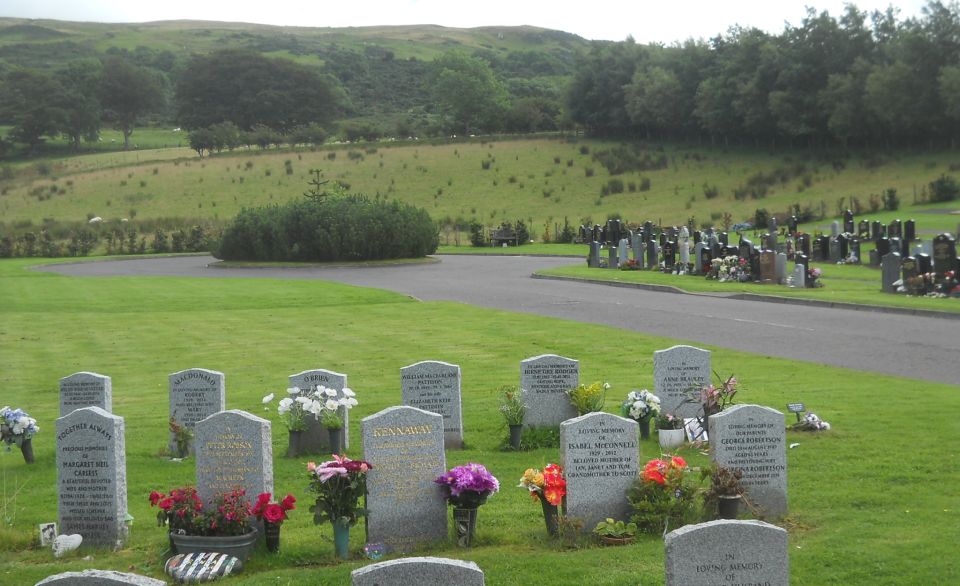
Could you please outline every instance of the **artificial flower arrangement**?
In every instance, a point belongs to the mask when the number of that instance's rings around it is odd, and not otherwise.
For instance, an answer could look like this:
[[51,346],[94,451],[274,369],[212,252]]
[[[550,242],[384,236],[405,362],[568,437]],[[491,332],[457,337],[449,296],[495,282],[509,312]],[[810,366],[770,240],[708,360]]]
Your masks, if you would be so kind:
[[677,417],[669,413],[664,413],[662,412],[656,416],[656,427],[660,430],[673,430],[682,429],[684,424],[683,418]]
[[366,475],[373,467],[367,462],[360,460],[351,460],[345,456],[333,455],[333,460],[325,461],[318,465],[313,462],[307,463],[307,470],[310,481],[308,490],[317,494],[315,504],[309,509],[314,515],[314,523],[319,524],[327,521],[344,526],[351,526],[356,524],[359,518],[366,514],[366,510],[359,506],[360,498],[366,495]]
[[498,408],[508,425],[522,425],[525,413],[525,406],[522,401],[521,392],[517,387],[505,386],[500,389],[499,396],[499,403]]
[[271,493],[264,492],[260,494],[254,504],[250,509],[250,515],[263,522],[275,525],[280,525],[288,518],[287,512],[295,509],[296,498],[290,493],[279,503],[275,503],[271,502]]
[[542,472],[534,468],[530,468],[525,471],[518,486],[527,489],[535,502],[543,500],[552,505],[557,506],[561,504],[566,493],[566,483],[562,467],[555,464],[548,464]]
[[827,422],[821,419],[814,413],[807,413],[802,420],[792,425],[790,429],[800,431],[825,431],[831,429],[831,425]]
[[22,445],[23,441],[31,439],[40,429],[37,425],[35,419],[31,417],[21,409],[13,409],[8,406],[4,406],[0,411],[0,439],[7,444],[9,450],[12,444]]
[[205,512],[201,498],[194,487],[172,489],[168,495],[153,490],[149,496],[150,504],[159,508],[157,519],[160,526],[168,525],[171,533],[181,535],[204,536],[236,536],[245,535],[255,530],[250,524],[251,507],[242,488],[236,488],[229,492],[217,495],[214,504]]
[[822,275],[822,272],[820,268],[807,267],[806,272],[807,272],[806,277],[805,283],[807,288],[819,288],[824,286],[819,280]]
[[589,413],[602,411],[605,399],[605,393],[610,387],[609,383],[597,381],[589,385],[581,384],[574,388],[568,390],[567,393],[571,403],[576,409],[579,415],[583,415]]
[[651,393],[648,390],[644,389],[639,391],[633,390],[629,392],[626,399],[621,405],[621,412],[622,416],[630,418],[639,422],[655,418],[660,414],[660,399],[655,395]]
[[625,262],[620,264],[619,265],[618,269],[626,271],[636,271],[641,269],[639,262],[635,259],[629,259]]
[[[314,389],[306,394],[300,387],[292,387],[287,389],[288,396],[280,400],[278,404],[278,413],[289,431],[302,431],[306,429],[306,415],[313,415],[326,429],[342,429],[343,421],[338,411],[341,407],[349,409],[358,404],[355,393],[350,388],[344,387],[340,393],[333,389],[319,385]],[[265,405],[273,400],[275,394],[271,393],[263,398],[262,401]]]
[[731,255],[726,257],[712,259],[710,268],[706,275],[706,279],[716,280],[723,282],[731,281],[736,282],[751,281],[750,268],[747,260],[736,255]]
[[630,520],[635,523],[639,531],[654,534],[664,533],[677,528],[692,520],[695,508],[695,501],[698,489],[690,470],[683,458],[676,456],[648,461],[640,475],[628,492],[627,497],[634,511]]
[[445,497],[449,504],[456,508],[476,508],[485,503],[489,496],[499,491],[499,482],[483,465],[476,463],[468,463],[451,469],[438,477],[433,481],[442,487]]
[[704,418],[719,413],[734,403],[734,397],[737,392],[737,379],[732,375],[725,380],[715,373],[719,383],[719,387],[711,383],[701,387],[699,394],[699,402],[703,405]]

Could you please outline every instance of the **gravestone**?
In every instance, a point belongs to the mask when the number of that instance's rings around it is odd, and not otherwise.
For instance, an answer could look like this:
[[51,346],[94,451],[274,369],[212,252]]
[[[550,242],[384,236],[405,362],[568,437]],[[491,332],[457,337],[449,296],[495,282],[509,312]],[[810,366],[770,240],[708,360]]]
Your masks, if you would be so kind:
[[938,281],[943,279],[947,271],[955,270],[954,265],[956,261],[957,253],[956,242],[952,235],[945,233],[937,236],[933,240],[933,267]]
[[865,240],[870,239],[870,222],[866,220],[861,220],[858,224],[857,234],[860,239]]
[[829,250],[828,255],[830,262],[836,262],[842,259],[841,252],[840,242],[839,237],[829,239],[828,250]]
[[888,226],[887,232],[889,237],[894,238],[894,237],[898,238],[902,237],[902,223],[900,219],[894,219]]
[[609,246],[608,250],[608,254],[607,269],[617,269],[619,265],[619,259],[617,249],[615,246]]
[[642,269],[643,263],[643,252],[642,248],[643,242],[643,238],[642,233],[636,233],[631,236],[631,241],[630,245],[633,258],[639,265]]
[[380,542],[385,544],[391,552],[407,552],[422,544],[447,539],[447,506],[441,486],[432,481],[446,471],[443,425],[443,417],[438,414],[406,406],[388,408],[361,420],[361,428],[364,458],[373,466],[367,477],[367,542]]
[[787,254],[783,253],[777,253],[775,263],[775,282],[778,284],[785,284],[787,273]]
[[831,238],[834,238],[840,234],[840,226],[839,222],[835,220],[831,224],[830,228],[831,230],[831,235],[830,233]]
[[607,413],[594,412],[563,422],[560,427],[560,453],[561,465],[564,469],[567,485],[565,515],[581,520],[586,531],[592,530],[599,522],[609,517],[627,522],[633,511],[625,495],[639,474],[639,456],[638,439],[639,425],[636,421]]
[[126,541],[128,530],[126,523],[127,507],[127,496],[124,419],[97,407],[86,407],[75,410],[56,420],[56,455],[58,498],[58,528],[64,535],[81,534],[84,544],[115,548],[122,546]]
[[647,249],[647,259],[646,266],[653,270],[659,268],[659,246],[655,240],[651,240],[648,244]]
[[166,582],[148,577],[135,574],[104,570],[85,570],[78,572],[67,572],[48,577],[36,584],[36,586],[166,586]]
[[662,255],[665,268],[674,268],[676,261],[676,243],[673,241],[667,241],[664,245]]
[[806,234],[802,234],[797,237],[797,248],[798,252],[802,253],[807,257],[811,257],[811,240],[810,235]]
[[761,253],[759,249],[755,248],[750,253],[749,262],[751,278],[755,280],[759,278],[761,273],[760,264],[760,259]]
[[229,492],[238,487],[245,489],[247,498],[253,503],[260,493],[273,492],[273,465],[270,421],[240,410],[227,410],[212,415],[197,423],[195,428],[196,472],[196,487],[200,497],[207,507],[213,506],[217,494]]
[[849,237],[845,234],[841,234],[836,239],[838,247],[838,260],[844,260],[848,257],[849,251]]
[[809,267],[809,259],[807,255],[801,254],[797,254],[794,258],[796,265],[803,265],[805,269]]
[[892,249],[889,238],[885,237],[881,237],[876,243],[876,249],[877,253],[880,260],[886,255],[890,253]]
[[785,424],[783,413],[768,407],[753,405],[737,405],[709,417],[711,459],[726,468],[741,469],[743,473],[741,484],[750,503],[756,506],[763,515],[779,517],[787,514],[787,482]]
[[[169,418],[192,431],[198,421],[225,409],[225,375],[220,372],[199,368],[192,368],[169,375]],[[171,453],[177,453],[176,443],[173,433],[170,432],[169,449]],[[191,452],[195,444],[191,443]]]
[[855,230],[855,226],[854,215],[851,210],[847,209],[843,215],[843,232],[848,234],[852,234]]
[[915,257],[910,256],[903,259],[901,265],[901,278],[904,287],[909,294],[915,295],[922,294],[923,287],[914,280],[919,274],[917,262]]
[[553,427],[577,415],[576,409],[571,405],[567,391],[579,385],[579,361],[569,358],[548,354],[522,360],[520,367],[520,378],[521,398],[525,406],[524,425],[528,427],[548,426]]
[[883,256],[881,261],[882,283],[882,291],[889,293],[897,293],[894,283],[899,279],[900,267],[900,253],[893,252]]
[[680,228],[678,246],[679,249],[680,261],[686,269],[690,259],[689,231],[687,227],[685,226]]
[[702,415],[702,406],[699,401],[690,402],[686,401],[692,391],[697,392],[710,381],[711,371],[711,351],[685,345],[678,345],[667,349],[654,352],[654,394],[660,398],[662,412],[684,417],[697,417]]
[[918,271],[922,274],[929,273],[933,271],[933,266],[931,257],[927,254],[922,253],[917,255],[916,256]]
[[[315,369],[301,372],[288,377],[288,386],[300,388],[303,394],[315,391],[318,385],[337,391],[337,396],[333,398],[338,400],[343,398],[342,390],[347,387],[347,374],[321,369]],[[306,428],[301,437],[300,450],[306,454],[318,454],[329,455],[331,451],[328,430],[313,416],[309,414],[305,415]],[[349,448],[349,410],[341,406],[338,411],[340,417],[343,422],[343,427],[340,435],[341,441],[340,454]]]
[[760,273],[759,278],[760,282],[768,284],[775,282],[776,274],[776,253],[769,250],[765,250],[760,255]]
[[60,397],[60,417],[64,416],[76,409],[93,406],[99,407],[108,413],[112,411],[112,382],[111,377],[90,372],[79,372],[60,379],[59,383]]
[[903,233],[902,238],[908,242],[916,240],[916,223],[914,219],[908,219],[904,224],[903,229]]
[[861,252],[860,239],[855,237],[850,239],[849,246],[849,251],[855,258],[855,264],[861,264],[862,261],[861,256]]
[[709,272],[711,260],[709,252],[709,247],[702,241],[695,244],[693,261],[694,265],[693,274],[698,275],[703,275]]
[[789,576],[788,535],[785,529],[761,521],[751,520],[717,520],[704,523],[684,526],[667,534],[664,541],[665,553],[665,586],[710,586],[722,584],[732,586],[789,586]]
[[626,238],[619,240],[619,244],[617,249],[618,253],[618,264],[625,265],[629,259],[629,242]]
[[793,272],[788,276],[787,283],[788,287],[805,288],[806,270],[804,264],[796,263]]
[[600,243],[596,241],[591,241],[590,246],[587,262],[589,268],[600,268]]
[[795,234],[798,229],[798,220],[795,215],[791,215],[788,221],[788,234]]
[[884,225],[879,221],[875,220],[871,222],[871,239],[875,241],[875,242],[886,235]]
[[485,586],[484,573],[475,563],[461,560],[431,557],[410,557],[376,563],[351,571],[351,586]]
[[752,248],[752,243],[749,239],[741,238],[738,248],[738,256],[741,258],[749,259]]
[[724,231],[725,232],[720,232],[718,235],[719,242],[724,246],[729,246],[729,235],[728,233]]
[[444,419],[444,440],[446,449],[463,449],[463,434],[461,396],[461,371],[459,366],[439,361],[422,361],[401,369],[402,404],[442,415]]

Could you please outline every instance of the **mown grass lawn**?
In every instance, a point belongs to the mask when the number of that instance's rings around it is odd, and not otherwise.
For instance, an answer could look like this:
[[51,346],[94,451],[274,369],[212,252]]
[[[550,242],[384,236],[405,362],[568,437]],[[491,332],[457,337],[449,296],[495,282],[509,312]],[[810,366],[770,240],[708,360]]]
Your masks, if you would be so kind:
[[[0,580],[5,584],[32,584],[51,573],[88,568],[106,568],[159,576],[167,540],[146,501],[149,492],[192,482],[195,461],[171,462],[160,453],[167,437],[167,374],[193,366],[226,372],[227,408],[247,410],[272,420],[276,492],[297,495],[299,507],[283,528],[281,553],[275,557],[259,551],[233,584],[346,584],[350,571],[366,563],[357,556],[344,564],[334,561],[331,529],[311,524],[303,460],[285,460],[286,433],[275,412],[264,408],[260,397],[286,388],[286,376],[311,367],[346,372],[361,401],[351,417],[351,437],[359,438],[359,419],[400,402],[399,368],[420,360],[435,359],[460,364],[463,372],[463,410],[467,450],[447,453],[448,466],[473,461],[484,463],[501,481],[503,489],[481,508],[477,545],[468,551],[446,544],[424,553],[477,561],[491,584],[515,584],[546,580],[554,584],[662,584],[664,546],[660,537],[644,537],[624,548],[582,547],[567,550],[547,539],[539,509],[516,484],[524,469],[558,460],[556,448],[517,453],[499,450],[507,430],[496,413],[495,389],[518,381],[520,359],[548,352],[579,358],[583,381],[606,380],[612,384],[605,410],[616,413],[619,402],[631,388],[652,388],[652,353],[681,341],[643,335],[611,328],[441,302],[422,303],[393,293],[315,281],[143,277],[73,278],[24,270],[37,260],[0,260],[0,403],[24,408],[39,420],[35,466],[26,466],[17,452],[0,452]],[[960,577],[955,545],[960,541],[960,460],[954,438],[960,433],[958,388],[712,348],[714,369],[741,379],[740,401],[783,408],[787,402],[801,401],[834,426],[821,436],[788,432],[788,455],[790,514],[782,523],[790,533],[791,584],[954,584]],[[84,551],[57,561],[37,543],[37,524],[57,519],[53,429],[58,410],[57,379],[83,369],[113,376],[113,412],[125,418],[129,509],[135,519],[129,543],[121,552]],[[641,460],[658,455],[656,438],[641,443]],[[708,459],[692,448],[682,454],[697,466]],[[354,553],[363,546],[361,528],[351,536]],[[354,443],[348,455],[361,456],[360,446]]]

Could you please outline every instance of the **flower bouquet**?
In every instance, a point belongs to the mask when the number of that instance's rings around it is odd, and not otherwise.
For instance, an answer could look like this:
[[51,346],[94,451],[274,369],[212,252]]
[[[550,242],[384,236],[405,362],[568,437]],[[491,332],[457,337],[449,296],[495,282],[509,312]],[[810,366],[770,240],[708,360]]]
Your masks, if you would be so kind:
[[333,524],[336,554],[340,559],[346,559],[348,554],[349,528],[357,523],[358,519],[366,514],[365,508],[359,506],[360,498],[365,496],[367,472],[373,468],[369,463],[361,460],[351,460],[345,456],[334,455],[332,460],[324,462],[318,465],[313,462],[306,464],[310,483],[307,490],[317,494],[315,504],[309,509],[314,515],[314,524],[320,524],[327,521]]
[[542,472],[537,469],[530,468],[525,471],[518,486],[529,490],[533,500],[540,502],[543,508],[547,530],[550,535],[557,535],[559,526],[557,508],[563,503],[563,499],[566,494],[566,483],[562,467],[555,464],[548,464]]
[[462,546],[469,546],[475,531],[478,507],[487,501],[487,497],[499,491],[499,482],[483,465],[476,463],[470,463],[455,467],[433,480],[442,487],[444,495],[449,504],[453,506],[454,523],[457,533],[458,544]]
[[571,403],[576,409],[579,416],[589,413],[602,411],[605,399],[605,391],[611,387],[608,383],[595,382],[589,385],[581,384],[574,388],[568,390],[567,393]]
[[640,391],[634,390],[629,392],[626,399],[621,405],[621,415],[635,420],[640,424],[641,439],[649,439],[649,423],[651,418],[657,417],[660,413],[660,399],[655,395],[645,389]]
[[279,503],[271,503],[271,493],[261,493],[258,497],[256,503],[250,508],[250,514],[264,523],[266,543],[268,551],[275,553],[279,550],[280,527],[287,518],[287,511],[295,509],[296,498],[289,494]]
[[168,525],[171,545],[178,553],[205,552],[220,552],[245,560],[256,542],[257,530],[250,523],[251,508],[244,489],[236,488],[229,492],[217,495],[207,511],[195,487],[172,489],[168,494],[152,491],[149,496],[150,504],[159,508],[157,519],[160,526]]
[[689,468],[682,458],[675,456],[668,459],[654,459],[649,461],[627,494],[628,500],[635,511],[630,520],[635,523],[639,531],[653,534],[666,533],[687,523],[693,514],[697,488]]
[[20,448],[26,463],[31,464],[35,462],[32,447],[32,438],[39,430],[35,420],[21,409],[12,409],[5,405],[0,411],[0,438],[7,446],[8,452],[14,443]]
[[525,412],[525,407],[521,395],[522,391],[516,387],[504,386],[499,390],[499,403],[498,408],[505,420],[510,430],[510,444],[513,450],[519,450],[522,436],[522,428]]
[[327,429],[330,435],[330,443],[331,449],[338,452],[342,447],[342,429],[344,425],[344,416],[347,410],[358,404],[355,393],[349,388],[345,387],[338,393],[336,390],[319,385],[314,393],[319,399],[320,408],[318,412],[313,412],[323,427]]

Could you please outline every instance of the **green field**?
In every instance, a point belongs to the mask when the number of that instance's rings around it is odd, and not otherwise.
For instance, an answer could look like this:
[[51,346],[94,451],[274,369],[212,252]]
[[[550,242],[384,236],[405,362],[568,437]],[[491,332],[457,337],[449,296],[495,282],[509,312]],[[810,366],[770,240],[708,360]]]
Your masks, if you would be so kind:
[[[420,360],[437,359],[462,365],[467,450],[448,453],[448,466],[475,460],[486,464],[502,482],[502,491],[481,508],[477,546],[465,551],[446,543],[428,553],[477,561],[491,584],[517,584],[547,572],[554,584],[662,584],[663,543],[648,536],[625,548],[604,548],[585,543],[571,550],[547,540],[539,510],[515,484],[525,468],[558,460],[556,448],[517,453],[499,450],[507,431],[496,413],[495,388],[518,381],[520,359],[550,351],[580,359],[583,381],[606,380],[612,384],[605,410],[616,413],[618,403],[630,388],[652,388],[652,352],[680,342],[610,328],[447,303],[422,303],[397,294],[314,281],[154,278],[73,278],[24,270],[37,259],[0,260],[0,379],[4,404],[22,407],[39,420],[41,432],[34,440],[38,463],[27,467],[17,452],[0,452],[1,513],[0,564],[6,583],[27,585],[55,572],[97,567],[159,576],[166,539],[146,501],[150,491],[188,483],[195,477],[193,459],[177,464],[160,455],[166,439],[167,374],[197,365],[227,373],[227,408],[248,410],[273,421],[276,492],[296,495],[300,506],[284,526],[280,556],[258,552],[235,584],[342,584],[363,559],[335,562],[330,528],[311,525],[303,460],[285,460],[286,434],[274,411],[265,411],[260,397],[285,389],[287,375],[311,367],[346,372],[361,401],[351,417],[351,437],[359,438],[359,420],[399,401],[399,368]],[[960,459],[948,439],[958,433],[956,387],[763,357],[712,346],[714,369],[741,379],[740,401],[782,408],[788,402],[800,400],[834,426],[824,435],[788,434],[788,442],[800,444],[788,452],[790,515],[782,523],[790,532],[791,584],[899,584],[907,574],[914,583],[951,583],[960,577],[954,546],[960,538],[957,500],[960,495]],[[58,409],[57,379],[83,369],[112,375],[114,412],[126,418],[128,495],[134,522],[129,546],[118,552],[84,551],[58,561],[37,545],[37,524],[57,519],[53,428]],[[659,454],[654,438],[641,444],[642,460]],[[706,462],[706,457],[691,447],[682,454],[697,466]],[[362,548],[362,530],[352,532],[352,551]],[[361,456],[360,445],[353,443],[348,455]]]

